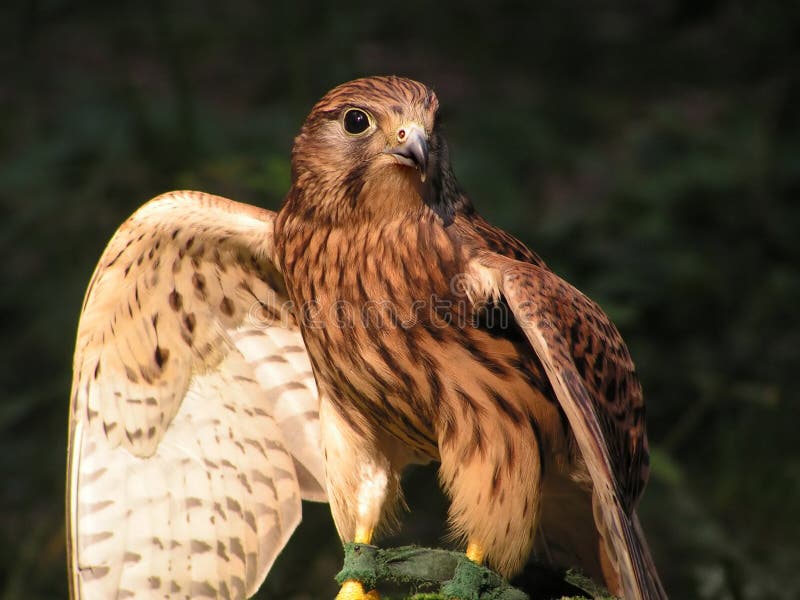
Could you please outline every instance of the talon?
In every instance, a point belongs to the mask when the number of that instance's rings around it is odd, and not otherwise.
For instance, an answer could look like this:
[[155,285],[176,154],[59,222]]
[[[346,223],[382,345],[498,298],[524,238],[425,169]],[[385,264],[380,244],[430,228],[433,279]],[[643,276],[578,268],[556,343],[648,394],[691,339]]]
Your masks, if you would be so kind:
[[344,582],[335,600],[380,600],[380,596],[377,590],[370,590],[369,592],[365,592],[361,583],[361,582],[354,580],[349,580]]

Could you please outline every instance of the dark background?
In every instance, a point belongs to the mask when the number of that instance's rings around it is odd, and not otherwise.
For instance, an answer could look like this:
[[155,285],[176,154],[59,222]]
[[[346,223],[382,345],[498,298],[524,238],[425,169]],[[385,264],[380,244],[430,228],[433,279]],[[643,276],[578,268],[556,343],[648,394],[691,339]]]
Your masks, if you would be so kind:
[[[526,3],[340,2],[326,6],[248,1],[119,2],[42,0],[6,2],[0,10],[0,383],[0,599],[65,597],[66,591],[63,519],[63,487],[71,352],[82,296],[95,262],[115,228],[146,198],[172,188],[196,188],[276,209],[287,187],[292,138],[314,101],[335,84],[361,75],[396,73],[422,80],[436,89],[445,111],[456,173],[482,213],[538,251],[556,271],[600,302],[622,330],[638,365],[647,397],[653,473],[640,510],[662,577],[673,598],[800,598],[800,453],[797,446],[798,407],[800,266],[800,3],[734,1],[589,1],[579,7],[555,0]],[[314,506],[265,586],[272,597],[325,598],[341,552],[324,506]],[[406,485],[413,512],[406,519],[404,540],[436,544],[444,531],[440,522],[444,506],[429,471],[411,472]]]

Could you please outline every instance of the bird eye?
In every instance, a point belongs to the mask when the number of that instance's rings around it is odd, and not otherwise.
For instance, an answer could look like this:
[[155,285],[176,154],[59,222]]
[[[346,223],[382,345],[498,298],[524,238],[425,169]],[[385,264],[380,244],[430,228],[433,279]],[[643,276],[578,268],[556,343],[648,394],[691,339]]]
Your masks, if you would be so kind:
[[366,131],[370,125],[370,120],[368,115],[363,110],[353,108],[347,110],[344,115],[343,122],[345,131],[352,135],[358,135]]

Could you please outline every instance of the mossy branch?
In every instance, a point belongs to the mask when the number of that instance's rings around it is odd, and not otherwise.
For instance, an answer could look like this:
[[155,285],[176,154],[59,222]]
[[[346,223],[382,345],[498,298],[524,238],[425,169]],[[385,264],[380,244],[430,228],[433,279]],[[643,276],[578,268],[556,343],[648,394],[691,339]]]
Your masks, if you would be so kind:
[[[353,579],[361,581],[367,589],[377,588],[384,594],[384,598],[406,598],[410,600],[449,600],[455,598],[462,600],[528,600],[529,596],[488,568],[471,562],[462,553],[445,550],[411,546],[383,549],[371,545],[350,543],[344,545],[345,555],[344,567],[337,577],[339,583]],[[537,576],[533,586],[526,585],[530,590],[540,580],[550,589],[556,587],[562,598],[569,600],[615,600],[606,590],[589,579],[576,572],[557,573],[546,567],[536,565]]]

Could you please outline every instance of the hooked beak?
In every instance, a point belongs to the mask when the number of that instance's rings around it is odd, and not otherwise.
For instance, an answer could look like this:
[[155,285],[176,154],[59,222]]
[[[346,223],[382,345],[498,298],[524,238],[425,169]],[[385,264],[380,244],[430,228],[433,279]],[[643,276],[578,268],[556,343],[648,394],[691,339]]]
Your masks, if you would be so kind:
[[423,128],[416,124],[407,124],[398,129],[397,134],[397,145],[392,148],[385,150],[385,153],[392,155],[400,164],[416,168],[420,173],[420,178],[423,183],[426,179],[428,163],[428,152],[427,136]]

